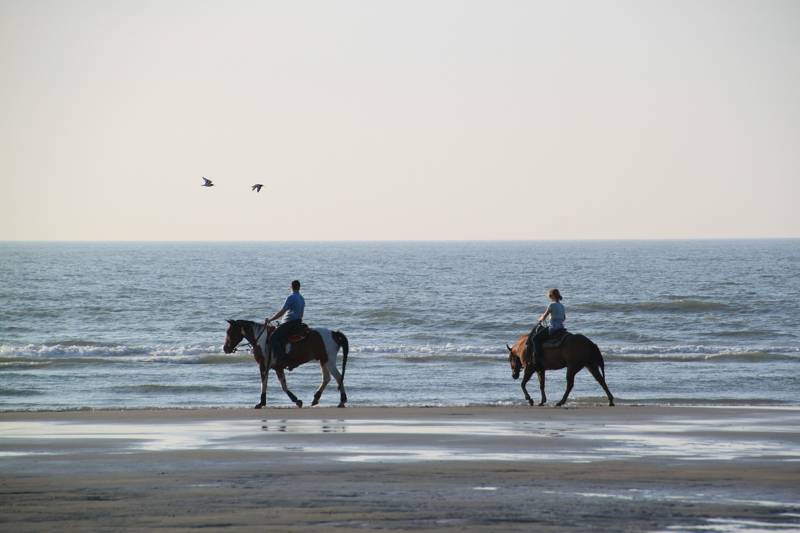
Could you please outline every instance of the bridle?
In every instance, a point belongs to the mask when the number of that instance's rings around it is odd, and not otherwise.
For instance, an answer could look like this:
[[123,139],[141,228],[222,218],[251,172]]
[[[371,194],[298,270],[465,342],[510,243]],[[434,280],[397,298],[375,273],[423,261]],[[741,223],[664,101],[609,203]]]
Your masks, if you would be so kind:
[[251,350],[253,349],[253,345],[248,340],[243,338],[244,342],[246,343],[240,343],[233,347],[231,353],[235,353],[237,352],[239,347],[245,347]]
[[[240,330],[243,336],[242,340],[233,347],[231,353],[237,353],[239,346],[246,346],[252,351],[257,343],[259,339],[266,329],[266,327],[262,326],[262,330],[256,336],[251,329],[250,334],[253,338],[253,340],[249,339],[247,333],[246,324],[242,324],[240,327]],[[251,322],[250,325],[257,325]],[[246,341],[243,345],[242,341]]]

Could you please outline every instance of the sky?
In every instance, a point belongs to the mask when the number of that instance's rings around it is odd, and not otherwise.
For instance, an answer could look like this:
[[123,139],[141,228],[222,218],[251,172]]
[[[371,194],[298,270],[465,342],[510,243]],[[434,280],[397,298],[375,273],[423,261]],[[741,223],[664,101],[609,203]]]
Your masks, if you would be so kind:
[[[800,237],[800,2],[773,0],[373,1],[0,0],[0,240],[396,240],[749,238]],[[213,188],[201,188],[201,175],[214,180]],[[249,190],[253,183],[264,183],[261,194]]]

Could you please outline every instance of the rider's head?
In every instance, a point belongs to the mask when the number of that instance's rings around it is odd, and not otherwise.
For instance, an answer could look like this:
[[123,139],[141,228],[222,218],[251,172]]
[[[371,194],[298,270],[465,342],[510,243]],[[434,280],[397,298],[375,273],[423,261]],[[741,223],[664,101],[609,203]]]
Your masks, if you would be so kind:
[[554,288],[553,288],[548,291],[548,296],[552,301],[557,302],[562,300],[563,299],[558,289]]
[[300,289],[301,284],[300,283],[298,280],[293,280],[291,283],[291,287],[294,292],[299,291]]

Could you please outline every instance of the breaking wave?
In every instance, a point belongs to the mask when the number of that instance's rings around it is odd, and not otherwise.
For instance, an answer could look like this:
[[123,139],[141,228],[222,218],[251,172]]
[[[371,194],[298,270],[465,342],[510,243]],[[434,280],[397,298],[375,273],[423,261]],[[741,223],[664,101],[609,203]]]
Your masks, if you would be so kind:
[[137,356],[178,356],[212,354],[221,352],[221,347],[217,345],[206,344],[186,345],[136,346],[118,345],[77,341],[72,341],[68,343],[58,343],[7,345],[7,344],[0,345],[0,357],[114,357]]
[[[158,363],[224,365],[253,361],[248,350],[242,349],[235,354],[223,354],[220,346],[211,344],[139,346],[94,344],[77,342],[72,344],[40,344],[0,345],[0,369],[19,369],[63,366],[126,363]],[[601,350],[606,361],[645,362],[689,362],[693,361],[716,362],[763,362],[800,361],[800,346],[760,346],[641,344],[601,345]],[[448,362],[493,363],[507,356],[507,350],[502,343],[487,345],[446,343],[421,345],[401,344],[351,346],[351,357],[410,363],[444,363]]]

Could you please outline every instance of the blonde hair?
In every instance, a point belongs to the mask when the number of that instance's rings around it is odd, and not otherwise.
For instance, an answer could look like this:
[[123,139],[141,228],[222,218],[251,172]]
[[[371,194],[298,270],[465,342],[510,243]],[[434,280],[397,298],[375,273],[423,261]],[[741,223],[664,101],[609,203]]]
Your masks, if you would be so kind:
[[560,292],[557,288],[553,288],[549,290],[548,295],[551,299],[555,299],[557,301],[561,301],[563,298],[560,293]]

